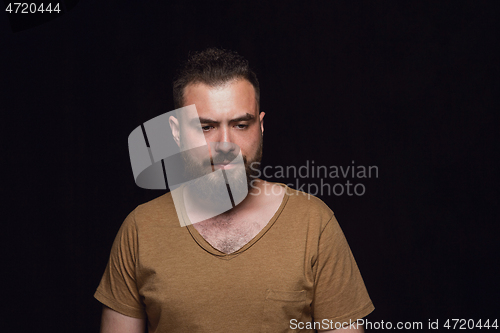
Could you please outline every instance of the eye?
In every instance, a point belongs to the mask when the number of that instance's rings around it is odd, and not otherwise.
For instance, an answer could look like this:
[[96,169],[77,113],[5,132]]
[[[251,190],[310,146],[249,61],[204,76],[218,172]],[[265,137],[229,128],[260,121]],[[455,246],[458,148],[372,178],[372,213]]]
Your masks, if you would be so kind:
[[235,126],[236,128],[240,129],[244,129],[248,128],[248,125],[244,124],[239,124]]
[[214,127],[212,126],[208,125],[206,126],[202,126],[202,130],[205,132],[211,131],[210,130]]

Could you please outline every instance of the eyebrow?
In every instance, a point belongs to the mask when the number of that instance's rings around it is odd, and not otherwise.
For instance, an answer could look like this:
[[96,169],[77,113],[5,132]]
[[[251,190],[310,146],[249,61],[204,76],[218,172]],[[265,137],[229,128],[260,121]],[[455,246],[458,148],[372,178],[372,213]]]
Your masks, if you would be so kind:
[[[243,116],[241,116],[230,120],[229,122],[233,122],[248,121],[255,119],[255,116],[249,113],[247,113]],[[200,117],[199,119],[195,118],[191,120],[191,123],[195,125],[198,121],[198,119],[200,123],[213,123],[217,124],[220,123],[220,122],[210,118],[204,118]]]

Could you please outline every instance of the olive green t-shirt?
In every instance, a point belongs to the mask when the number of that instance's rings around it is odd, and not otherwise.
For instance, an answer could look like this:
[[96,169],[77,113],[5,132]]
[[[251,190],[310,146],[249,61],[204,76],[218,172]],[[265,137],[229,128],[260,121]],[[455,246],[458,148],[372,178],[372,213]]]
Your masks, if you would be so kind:
[[374,309],[355,261],[340,227],[332,211],[318,198],[288,188],[283,201],[273,217],[260,233],[238,251],[227,255],[215,249],[190,225],[181,227],[170,192],[138,207],[124,221],[113,244],[108,264],[94,296],[102,303],[118,312],[128,316],[147,319],[149,332],[225,332],[251,333],[260,332],[315,332],[310,329],[298,330],[299,323],[316,322],[347,322],[362,318]]

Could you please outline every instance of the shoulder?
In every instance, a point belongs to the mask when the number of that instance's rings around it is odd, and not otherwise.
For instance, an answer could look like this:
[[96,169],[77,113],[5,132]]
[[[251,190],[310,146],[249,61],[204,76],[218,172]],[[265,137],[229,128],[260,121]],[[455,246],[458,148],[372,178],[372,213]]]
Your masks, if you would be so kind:
[[138,206],[131,212],[128,218],[132,218],[138,228],[157,226],[161,225],[163,226],[168,225],[179,226],[177,215],[171,192],[169,192]]
[[326,214],[332,217],[333,212],[321,199],[313,195],[309,194],[305,192],[296,190],[287,186],[286,187],[286,194],[294,205],[300,207],[300,209],[306,209],[317,213]]
[[295,218],[305,222],[306,221],[310,224],[315,225],[322,230],[328,222],[335,219],[334,213],[322,200],[317,197],[304,192],[293,189],[283,184],[278,185],[285,187],[287,200],[284,211],[290,216],[294,216]]

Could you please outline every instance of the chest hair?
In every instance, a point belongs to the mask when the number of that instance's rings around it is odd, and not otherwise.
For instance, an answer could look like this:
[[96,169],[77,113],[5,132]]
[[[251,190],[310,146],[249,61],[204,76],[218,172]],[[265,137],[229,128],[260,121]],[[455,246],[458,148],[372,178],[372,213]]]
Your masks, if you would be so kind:
[[201,222],[194,225],[197,230],[204,239],[216,249],[227,254],[232,253],[238,250],[253,239],[262,229],[261,223],[246,220],[242,221],[237,221],[231,216],[220,217],[220,216],[215,219]]

